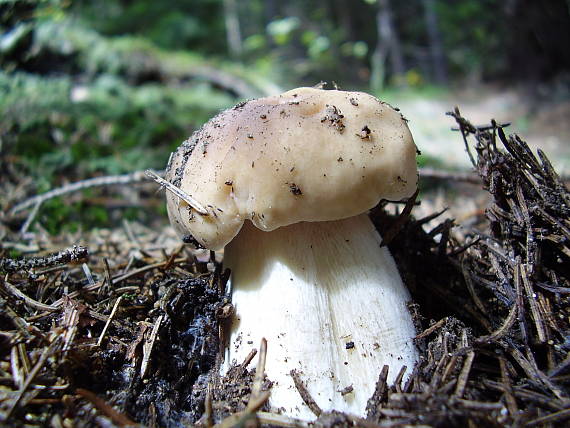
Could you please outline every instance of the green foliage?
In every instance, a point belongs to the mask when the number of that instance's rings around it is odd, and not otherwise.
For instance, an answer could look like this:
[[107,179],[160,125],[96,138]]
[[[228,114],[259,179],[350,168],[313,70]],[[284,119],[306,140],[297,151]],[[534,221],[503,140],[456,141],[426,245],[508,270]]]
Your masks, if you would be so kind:
[[87,230],[98,227],[107,226],[112,223],[119,223],[122,219],[127,220],[148,221],[153,214],[136,208],[124,208],[120,210],[110,210],[106,207],[102,205],[89,203],[90,197],[95,196],[95,191],[85,190],[83,199],[79,201],[70,203],[63,198],[56,198],[48,200],[43,204],[37,219],[47,231],[52,234],[57,234],[63,229],[70,232],[76,232],[79,230]]
[[54,175],[72,165],[84,174],[97,171],[113,174],[127,172],[137,168],[163,168],[170,150],[187,137],[189,133],[217,111],[231,104],[234,100],[204,84],[177,88],[145,83],[134,88],[116,75],[102,74],[88,84],[75,84],[68,78],[47,78],[22,73],[12,74],[0,73],[0,88],[5,95],[0,100],[1,132],[13,136],[13,153],[23,157],[25,163],[43,177]]
[[39,220],[44,228],[51,234],[56,234],[60,232],[64,224],[66,225],[66,229],[71,232],[77,231],[80,227],[78,215],[79,205],[76,203],[72,204],[66,203],[61,197],[49,200],[43,204],[39,214]]
[[436,169],[449,170],[450,166],[446,164],[438,157],[427,154],[421,153],[423,154],[418,155],[416,159],[417,161],[418,167],[430,167]]
[[[217,112],[241,99],[282,92],[281,88],[315,84],[322,80],[338,82],[342,88],[370,90],[372,60],[378,41],[377,14],[382,3],[375,0],[302,1],[268,2],[261,0],[236,1],[243,53],[228,59],[227,14],[223,0],[181,0],[177,1],[123,0],[0,0],[0,142],[3,153],[8,153],[24,173],[32,177],[36,192],[42,192],[62,183],[99,174],[120,174],[143,168],[163,168],[169,153],[196,128]],[[500,75],[514,66],[507,63],[505,51],[517,38],[512,35],[508,39],[509,8],[500,0],[434,0],[444,56],[452,77],[470,76],[476,78]],[[433,66],[424,7],[429,1],[397,2],[389,2],[396,32],[400,39],[405,71],[394,77],[388,58],[382,66],[386,73],[387,89],[376,95],[395,103],[403,98],[440,96],[443,90],[430,84]],[[90,225],[111,220],[103,211],[86,205],[68,205],[55,201],[41,212],[54,220],[46,226],[56,231],[58,225],[88,220]],[[420,162],[432,164],[433,160],[420,157]],[[407,91],[395,90],[398,86],[408,87]],[[78,218],[77,210],[88,211]]]
[[382,100],[395,105],[404,100],[423,99],[440,99],[449,94],[449,89],[443,87],[426,84],[414,87],[413,85],[403,88],[397,88],[391,87],[375,93],[373,94]]
[[22,257],[23,255],[24,254],[20,251],[16,249],[10,249],[8,252],[8,257],[16,259]]
[[267,31],[277,45],[285,45],[289,43],[294,32],[299,28],[300,24],[299,18],[292,16],[279,19],[275,20],[271,22],[267,25]]
[[181,49],[192,47],[193,51],[211,55],[218,55],[225,50],[224,29],[224,22],[221,18],[223,7],[221,1],[213,0],[145,1],[138,1],[128,2],[113,0],[101,0],[96,2],[90,1],[78,2],[74,9],[75,13],[90,23],[91,27],[104,35],[111,36],[128,34],[145,39],[163,48],[174,49]]
[[444,45],[450,67],[455,74],[464,75],[481,73],[488,74],[495,74],[506,67],[505,42],[506,31],[505,22],[499,11],[504,6],[502,0],[462,0],[451,7],[447,2],[441,0],[436,3]]

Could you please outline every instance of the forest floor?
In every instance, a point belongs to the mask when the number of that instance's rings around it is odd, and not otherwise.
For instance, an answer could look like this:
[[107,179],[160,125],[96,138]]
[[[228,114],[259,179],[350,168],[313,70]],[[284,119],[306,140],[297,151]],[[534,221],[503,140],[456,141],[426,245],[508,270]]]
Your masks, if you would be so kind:
[[449,129],[455,125],[453,118],[445,114],[457,105],[462,114],[476,124],[488,124],[492,118],[501,123],[508,122],[512,125],[505,130],[509,133],[524,135],[527,142],[532,149],[541,148],[549,157],[560,174],[568,175],[570,171],[570,100],[536,101],[527,91],[511,88],[499,88],[488,86],[482,86],[475,89],[445,91],[430,93],[389,93],[386,98],[394,106],[400,108],[407,119],[417,144],[423,154],[442,163],[444,167],[465,169],[470,167],[469,159],[466,154],[460,136]]
[[[225,297],[227,275],[221,270],[219,254],[197,252],[181,244],[171,228],[125,221],[122,228],[94,230],[50,236],[37,224],[26,245],[11,225],[16,222],[8,217],[0,255],[0,377],[0,425],[10,427],[117,426],[186,427],[200,419],[204,427],[246,426],[256,415],[263,424],[309,427],[265,406],[270,382],[248,370],[249,359],[224,379],[217,376],[224,326],[233,309]],[[316,425],[325,428],[353,426],[375,427],[412,425],[433,426],[567,426],[570,380],[568,358],[570,330],[569,271],[570,233],[565,225],[570,209],[570,194],[546,162],[539,163],[520,140],[503,136],[501,129],[477,132],[477,146],[492,142],[479,151],[478,174],[482,181],[471,184],[452,179],[423,182],[420,206],[414,207],[412,219],[406,213],[413,201],[395,217],[396,205],[379,205],[370,215],[376,226],[387,243],[411,292],[419,333],[415,342],[422,357],[405,382],[387,385],[388,366],[369,374],[377,385],[367,407],[367,420],[349,415],[323,413]],[[436,213],[443,204],[460,202],[465,212],[456,218],[458,226]],[[459,115],[456,120],[465,132],[473,134],[475,128]],[[260,347],[258,368],[271,355],[271,343],[266,352]],[[463,148],[460,134],[449,132],[454,146]],[[24,259],[11,257],[12,248],[27,253]],[[307,386],[295,383],[302,396]],[[472,152],[474,135],[469,137]]]

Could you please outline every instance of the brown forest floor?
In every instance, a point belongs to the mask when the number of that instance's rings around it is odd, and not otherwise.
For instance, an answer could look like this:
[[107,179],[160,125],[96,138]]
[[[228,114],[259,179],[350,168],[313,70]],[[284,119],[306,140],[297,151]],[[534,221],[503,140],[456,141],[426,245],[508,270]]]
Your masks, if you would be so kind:
[[[316,426],[334,426],[564,426],[570,419],[570,220],[570,194],[541,153],[537,159],[520,138],[505,136],[501,127],[476,128],[456,114],[461,131],[453,133],[455,143],[464,150],[461,135],[468,137],[480,180],[479,184],[457,182],[454,178],[422,180],[421,205],[381,205],[370,213],[400,266],[415,302],[412,308],[420,327],[416,342],[422,358],[405,384],[386,385],[387,367],[369,375],[378,382],[365,419],[339,414],[321,414]],[[225,426],[267,424],[282,426],[307,425],[270,412],[264,405],[271,383],[244,364],[222,380],[215,373],[224,321],[232,310],[224,292],[227,274],[209,252],[197,252],[179,244],[170,227],[124,223],[121,228],[52,237],[38,230],[31,241],[22,242],[9,218],[3,216],[6,234],[1,247],[0,312],[0,424],[11,426],[127,426],[139,423],[151,427],[189,426],[194,423]],[[438,213],[438,208],[450,204],[456,207],[456,222]],[[25,259],[10,259],[11,248],[27,254]]]

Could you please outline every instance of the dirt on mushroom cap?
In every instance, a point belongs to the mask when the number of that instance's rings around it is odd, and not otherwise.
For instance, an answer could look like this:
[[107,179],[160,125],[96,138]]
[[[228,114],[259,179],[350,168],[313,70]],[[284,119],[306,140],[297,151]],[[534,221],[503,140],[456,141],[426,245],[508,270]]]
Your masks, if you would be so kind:
[[400,199],[411,195],[416,187],[417,175],[415,158],[416,148],[405,121],[398,112],[388,105],[365,93],[323,90],[311,88],[298,88],[280,95],[244,102],[221,113],[206,124],[174,154],[167,171],[167,179],[207,207],[209,216],[198,215],[173,195],[168,195],[168,208],[171,221],[180,234],[191,234],[204,246],[213,249],[221,248],[237,234],[244,220],[249,219],[259,228],[266,231],[301,221],[322,221],[346,218],[363,212],[377,204],[381,198]]

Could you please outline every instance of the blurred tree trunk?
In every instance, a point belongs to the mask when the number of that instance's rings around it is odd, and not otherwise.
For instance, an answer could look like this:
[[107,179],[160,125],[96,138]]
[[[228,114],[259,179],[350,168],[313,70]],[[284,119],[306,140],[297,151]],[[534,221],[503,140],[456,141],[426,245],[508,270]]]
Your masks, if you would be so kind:
[[225,21],[227,42],[230,55],[235,58],[240,56],[242,52],[242,43],[238,10],[236,0],[223,0],[224,10],[224,17]]
[[441,85],[447,84],[448,79],[447,72],[447,68],[439,27],[437,14],[435,8],[435,0],[422,0],[424,8],[425,16],[424,14],[428,36],[430,53],[432,65],[434,81]]
[[352,15],[350,5],[348,1],[344,0],[335,0],[334,4],[339,23],[345,34],[344,35],[347,40],[354,40],[354,32],[352,26]]
[[399,38],[393,23],[393,17],[391,5],[389,0],[378,0],[378,7],[376,15],[377,35],[377,42],[376,47],[371,59],[371,70],[370,85],[373,90],[381,90],[384,86],[386,78],[387,60],[389,59],[391,73],[398,77],[405,73],[405,66]]
[[507,52],[510,62],[510,74],[532,82],[537,82],[555,77],[558,73],[566,73],[570,68],[570,5],[568,0],[552,0],[541,2],[530,0],[511,0],[504,5],[509,30],[506,41],[508,48]]
[[[267,25],[275,19],[281,15],[282,4],[277,0],[262,0],[264,16],[264,28],[262,34],[266,32]],[[268,37],[267,40],[268,46],[270,50],[274,49],[276,47],[276,43],[272,37]]]
[[270,22],[281,14],[281,6],[278,0],[266,0],[261,2],[264,5],[265,17],[268,24]]

